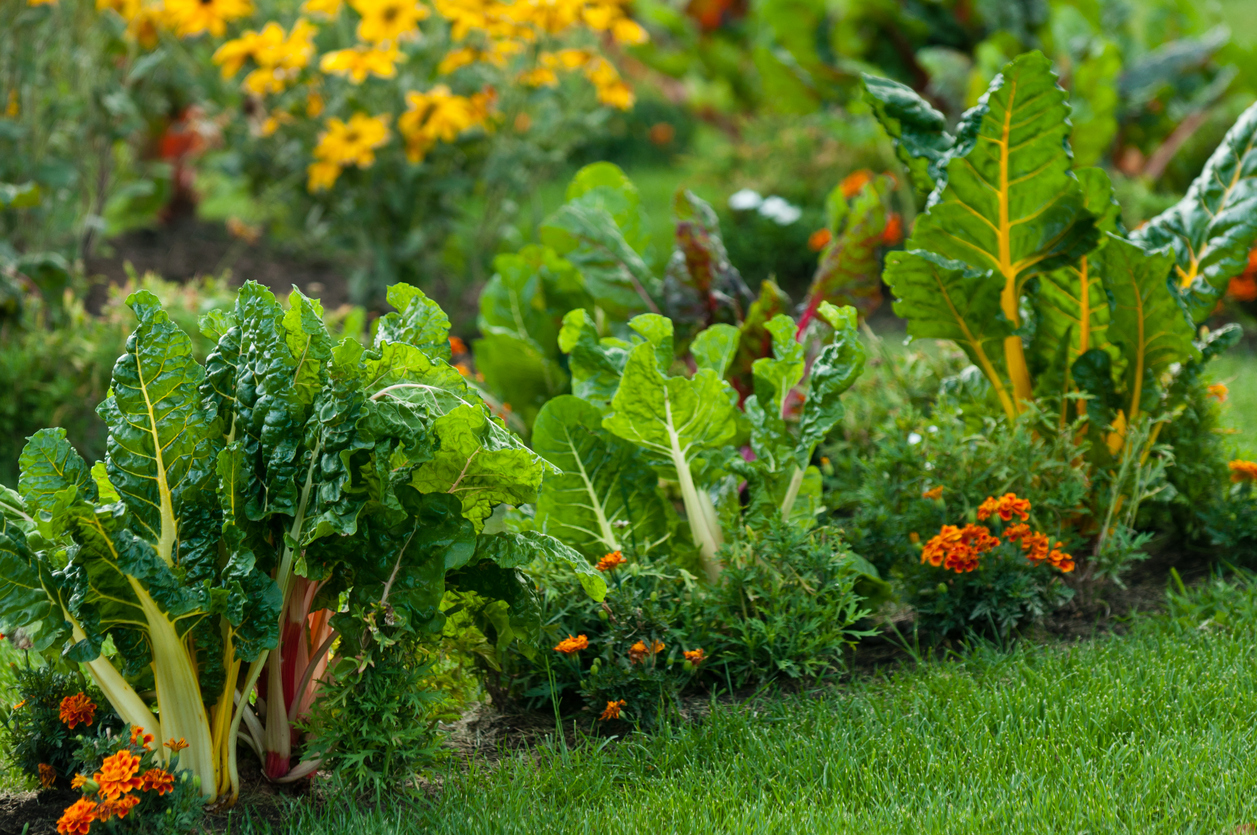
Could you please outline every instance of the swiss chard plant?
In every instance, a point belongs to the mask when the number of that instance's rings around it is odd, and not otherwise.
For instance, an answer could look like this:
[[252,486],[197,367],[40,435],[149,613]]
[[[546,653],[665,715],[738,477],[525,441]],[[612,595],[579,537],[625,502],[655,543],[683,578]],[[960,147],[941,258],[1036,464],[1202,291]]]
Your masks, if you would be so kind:
[[[436,631],[444,621],[440,603],[448,588],[505,601],[515,616],[527,615],[532,593],[520,570],[537,557],[569,560],[592,596],[605,594],[605,583],[583,558],[559,541],[539,533],[487,533],[484,524],[496,506],[533,501],[548,465],[502,426],[448,362],[448,319],[417,289],[397,284],[388,296],[398,310],[382,318],[372,348],[349,339],[334,344],[322,322],[320,304],[294,291],[287,309],[258,284],[241,287],[233,312],[207,316],[202,325],[218,342],[203,368],[191,355],[190,341],[146,291],[129,298],[139,322],[114,370],[110,396],[98,409],[109,430],[106,459],[90,468],[56,428],[34,434],[23,453],[18,492],[6,494],[0,526],[0,631],[22,630],[39,650],[60,650],[68,661],[83,664],[121,718],[159,739],[187,741],[178,768],[192,772],[208,800],[229,805],[238,794],[237,743],[242,721],[271,778],[309,772],[316,764],[292,766],[293,722],[308,710],[321,665],[337,633],[342,652],[368,662],[376,624]],[[250,705],[256,684],[258,716]]]
[[926,211],[919,217],[904,250],[888,256],[885,278],[896,296],[895,311],[907,320],[909,335],[953,340],[986,378],[989,401],[1013,420],[1039,399],[1059,400],[1061,425],[1068,421],[1071,399],[1089,420],[1093,453],[1106,467],[1115,456],[1146,458],[1157,433],[1154,427],[1139,450],[1130,449],[1128,427],[1141,420],[1161,420],[1173,414],[1173,379],[1239,337],[1237,328],[1223,329],[1197,339],[1197,330],[1221,298],[1231,277],[1242,271],[1257,234],[1257,106],[1242,114],[1182,201],[1134,232],[1124,230],[1108,176],[1100,168],[1076,167],[1070,150],[1070,106],[1047,58],[1033,51],[1009,63],[951,134],[941,114],[907,87],[884,79],[865,77],[866,96],[918,187],[929,193]]

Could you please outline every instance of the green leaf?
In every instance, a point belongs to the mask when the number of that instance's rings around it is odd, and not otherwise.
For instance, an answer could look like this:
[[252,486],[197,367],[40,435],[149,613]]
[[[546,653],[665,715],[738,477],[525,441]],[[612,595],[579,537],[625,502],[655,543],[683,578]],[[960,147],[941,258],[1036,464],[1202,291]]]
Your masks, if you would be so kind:
[[620,377],[632,346],[627,342],[614,338],[599,338],[595,323],[586,310],[579,309],[569,312],[564,318],[559,337],[560,350],[570,355],[569,366],[572,377],[572,388],[575,395],[592,403],[605,412],[619,385]]
[[735,326],[721,323],[710,326],[696,335],[690,345],[690,350],[698,369],[710,369],[723,378],[728,371],[736,355],[740,337],[740,330]]
[[790,306],[790,299],[771,279],[762,282],[760,294],[751,307],[741,329],[737,354],[731,367],[726,373],[738,391],[749,394],[753,385],[753,365],[756,360],[770,355],[772,348],[772,335],[766,328],[767,323],[776,316],[787,312]]
[[669,462],[663,469],[669,473],[674,455],[688,462],[707,449],[722,449],[731,443],[738,434],[736,415],[736,394],[713,370],[701,369],[690,380],[683,377],[665,377],[659,366],[653,345],[647,343],[636,346],[631,352],[619,387],[612,402],[612,412],[603,421],[603,426],[612,433]]
[[560,562],[572,568],[586,593],[592,600],[600,602],[605,598],[607,591],[605,577],[590,565],[584,557],[554,537],[534,531],[520,532],[506,532],[482,536],[478,539],[473,568],[489,561],[503,569],[524,568],[537,561],[551,561]]
[[790,391],[802,381],[805,371],[805,355],[803,346],[795,340],[796,328],[794,321],[786,314],[777,314],[764,326],[772,340],[772,356],[756,360],[752,367],[755,393],[761,407],[781,417]]
[[629,327],[654,347],[660,368],[666,371],[671,367],[675,357],[674,349],[673,324],[669,319],[657,314],[642,314],[634,317],[628,323]]
[[1132,423],[1153,394],[1153,384],[1172,364],[1200,358],[1200,351],[1194,344],[1194,327],[1187,319],[1164,279],[1173,262],[1173,257],[1163,252],[1149,253],[1140,246],[1110,234],[1096,264],[1104,285],[1113,298],[1112,318],[1108,331],[1109,339],[1121,347],[1125,366],[1125,388],[1129,398],[1128,423]]
[[208,416],[200,407],[199,387],[205,372],[194,360],[190,338],[161,309],[159,300],[147,291],[138,291],[126,300],[140,321],[113,370],[111,394],[96,410],[109,427],[106,464],[109,479],[127,506],[144,537],[156,545],[158,555],[168,563],[178,558],[174,551],[184,502],[195,499],[212,473],[214,449],[207,439],[211,432]]
[[1005,317],[1019,327],[1015,301],[1028,277],[1068,264],[1092,249],[1097,239],[1091,217],[1085,210],[1082,188],[1070,170],[1068,108],[1065,91],[1058,86],[1049,61],[1040,52],[1026,53],[1006,66],[977,105],[963,119],[958,141],[946,166],[947,177],[926,213],[917,219],[908,248],[928,251],[980,270],[990,270],[1000,277],[1015,303],[1005,307]]
[[436,420],[433,425],[438,444],[434,459],[416,468],[410,484],[421,493],[450,493],[461,500],[464,515],[480,528],[497,505],[507,503],[516,505],[534,501],[545,469],[543,462],[511,433],[494,421],[483,406],[461,405]]
[[839,397],[853,385],[863,371],[866,360],[866,351],[859,339],[857,327],[857,311],[851,307],[837,308],[827,304],[821,308],[822,315],[835,331],[833,341],[824,347],[813,363],[808,376],[808,392],[800,420],[800,436],[794,460],[799,467],[807,466],[816,447],[842,418],[843,410]]
[[532,438],[533,449],[558,469],[545,474],[537,504],[536,525],[595,560],[612,551],[627,549],[641,555],[648,554],[668,538],[670,531],[669,509],[658,488],[658,478],[635,446],[625,443],[601,428],[602,414],[597,408],[575,396],[567,395],[550,400],[538,415]]
[[0,209],[20,209],[29,208],[39,205],[41,198],[41,191],[37,183],[28,182],[19,184],[0,183]]
[[805,329],[822,303],[852,305],[866,318],[882,303],[881,282],[881,265],[878,253],[887,220],[884,197],[891,187],[890,177],[880,177],[873,187],[866,187],[855,197],[844,228],[834,230],[835,240],[823,251],[809,291],[800,329]]
[[324,385],[325,365],[331,356],[333,342],[323,321],[323,311],[321,303],[316,299],[309,299],[295,287],[289,297],[289,309],[284,316],[283,325],[287,346],[294,360],[294,368],[291,380],[293,395],[304,407],[312,404]]
[[398,283],[388,287],[387,300],[397,310],[380,317],[374,345],[377,349],[387,342],[409,344],[431,356],[448,361],[452,357],[448,339],[450,327],[449,318],[437,303],[428,298],[420,289],[404,283]]
[[924,194],[933,191],[955,140],[945,129],[946,121],[944,116],[907,86],[888,79],[862,74],[865,101],[871,106],[876,117],[893,141],[896,153],[909,172],[915,186]]
[[56,644],[64,642],[69,636],[69,626],[65,621],[60,601],[65,599],[59,594],[54,578],[35,558],[20,527],[0,518],[0,631],[10,637],[20,630],[32,641],[34,650],[41,652]]
[[97,486],[88,465],[66,439],[66,431],[61,428],[41,429],[30,437],[19,458],[19,493],[33,511],[51,510],[56,495],[69,487],[75,487],[77,495],[93,502],[97,496]]
[[490,333],[484,337],[473,342],[477,370],[483,375],[485,387],[497,396],[530,426],[534,421],[538,410],[550,399],[563,393],[569,386],[568,375],[557,361],[539,348],[535,342],[500,333]]
[[1149,249],[1171,246],[1174,257],[1172,284],[1185,304],[1194,322],[1199,323],[1208,317],[1225,291],[1230,279],[1245,270],[1249,253],[1257,239],[1257,104],[1246,110],[1228,132],[1182,200],[1132,234],[1131,239]]
[[638,189],[619,167],[610,162],[597,162],[584,167],[577,172],[567,188],[565,198],[567,202],[601,209],[611,217],[629,245],[639,252],[644,251],[647,234],[643,231],[646,223]]
[[1003,350],[1004,339],[1013,334],[1013,327],[1004,316],[1000,304],[1002,280],[991,271],[973,269],[960,262],[946,260],[929,253],[914,251],[901,251],[888,254],[885,279],[897,298],[894,308],[896,314],[907,321],[907,333],[914,338],[948,339],[956,342],[992,383],[1001,401],[1011,404],[1011,385],[1008,379]]

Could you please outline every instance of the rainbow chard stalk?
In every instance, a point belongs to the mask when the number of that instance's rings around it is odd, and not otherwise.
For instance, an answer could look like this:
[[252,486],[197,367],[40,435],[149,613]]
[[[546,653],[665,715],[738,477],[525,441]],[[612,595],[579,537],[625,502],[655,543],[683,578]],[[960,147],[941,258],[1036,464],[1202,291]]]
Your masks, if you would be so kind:
[[[548,536],[481,535],[482,524],[498,503],[532,501],[546,465],[498,422],[446,361],[448,320],[416,289],[397,285],[388,296],[400,310],[383,318],[370,351],[350,339],[333,345],[316,302],[294,291],[285,310],[267,289],[250,282],[241,288],[234,311],[206,316],[201,328],[218,341],[203,369],[192,356],[190,340],[143,290],[128,299],[140,322],[114,369],[110,396],[98,409],[109,428],[107,460],[90,469],[58,429],[34,434],[22,454],[19,492],[6,491],[0,504],[0,631],[24,630],[39,651],[59,649],[67,660],[83,664],[122,719],[159,739],[187,741],[177,767],[194,774],[207,801],[229,806],[238,797],[237,740],[243,723],[274,779],[294,779],[316,764],[291,765],[293,722],[310,708],[332,640],[337,599],[378,601],[387,581],[390,619],[416,630],[441,627],[440,601],[447,587],[474,589],[486,600],[503,600],[515,611],[531,602],[518,568],[541,556],[575,563],[592,595],[606,592],[600,576],[578,555]],[[264,670],[267,674],[265,727],[248,705]]]

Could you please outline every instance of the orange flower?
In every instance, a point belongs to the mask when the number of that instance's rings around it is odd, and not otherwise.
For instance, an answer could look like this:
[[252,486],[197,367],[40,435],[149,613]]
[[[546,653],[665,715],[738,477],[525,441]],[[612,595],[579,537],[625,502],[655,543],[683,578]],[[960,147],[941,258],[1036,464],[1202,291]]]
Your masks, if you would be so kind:
[[1257,482],[1257,462],[1242,460],[1232,460],[1228,465],[1231,472],[1231,480],[1236,483],[1247,482]]
[[923,492],[922,498],[931,500],[940,498],[944,490],[944,485],[939,485]]
[[177,742],[173,737],[163,744],[174,753],[177,753],[189,747],[189,745],[184,738],[181,737]]
[[1032,531],[1028,525],[1024,523],[1017,523],[1005,529],[1003,534],[1009,542],[1019,543],[1027,537],[1031,535]]
[[76,773],[71,782],[71,788],[76,790],[81,788],[88,782],[88,778],[80,773]]
[[92,725],[96,707],[84,693],[78,693],[71,696],[65,697],[60,704],[60,719],[72,730],[81,722],[88,726]]
[[843,179],[840,185],[840,189],[842,194],[845,199],[850,199],[858,193],[869,183],[873,181],[874,175],[872,171],[868,169],[860,169],[853,172]]
[[1228,399],[1229,389],[1225,384],[1217,383],[1208,386],[1208,396],[1216,398],[1220,402],[1224,402]]
[[1019,516],[1023,522],[1029,519],[1028,512],[1032,504],[1028,500],[1020,499],[1014,493],[1007,493],[998,499],[990,497],[984,501],[977,511],[977,519],[984,520],[997,513],[1002,521],[1007,522],[1011,520],[1014,514]]
[[454,367],[463,377],[468,377],[472,374],[470,366],[463,362],[454,363]]
[[126,795],[116,799],[108,800],[100,804],[96,812],[97,817],[101,822],[109,821],[114,815],[120,819],[125,818],[129,811],[141,801],[137,795]]
[[891,212],[887,219],[887,222],[881,236],[881,244],[888,247],[892,247],[898,245],[903,239],[903,223],[901,215],[896,212]]
[[42,788],[50,788],[56,783],[57,775],[55,768],[48,764],[40,763],[38,766],[39,777]]
[[450,336],[448,339],[452,354],[457,355],[462,355],[467,353],[467,347],[463,340],[456,336]]
[[1000,544],[1000,540],[992,535],[987,527],[968,523],[961,531],[961,539],[964,544],[972,548],[978,553],[985,553]]
[[1047,535],[1041,532],[1032,532],[1021,538],[1021,548],[1027,552],[1026,557],[1033,563],[1039,563],[1049,558],[1050,541]]
[[649,649],[643,641],[639,640],[630,647],[628,654],[631,663],[641,663],[649,653]]
[[13,705],[12,711],[16,711],[24,707],[28,700],[24,699],[23,700]]
[[948,554],[952,549],[961,544],[961,530],[955,526],[949,525],[943,525],[939,533],[930,539],[923,548],[921,561],[923,565],[926,562],[935,567],[941,566],[946,559]]
[[1051,550],[1048,556],[1048,561],[1051,565],[1064,573],[1068,573],[1074,570],[1075,563],[1071,555],[1060,550],[1064,544],[1057,541],[1055,548]]
[[597,570],[605,572],[612,570],[628,561],[623,556],[621,551],[617,550],[609,553],[599,560],[596,566]]
[[961,545],[954,548],[947,554],[944,567],[957,573],[965,573],[974,571],[978,567],[980,553],[970,546]]
[[626,701],[622,699],[617,701],[608,701],[606,707],[598,719],[605,721],[615,720],[620,718],[621,709],[626,705]]
[[156,791],[159,796],[173,791],[173,785],[174,779],[172,775],[160,768],[151,768],[142,775],[142,791]]
[[944,525],[938,534],[927,543],[922,554],[922,563],[928,562],[935,567],[942,566],[947,569],[961,573],[971,572],[977,568],[980,555],[1001,544],[999,539],[991,535],[990,530],[983,526],[970,524],[961,529],[951,525]]
[[86,798],[81,798],[64,811],[57,824],[57,832],[61,835],[87,835],[91,823],[96,819],[97,805]]
[[664,643],[656,640],[652,643],[651,647],[651,651],[653,654],[657,654],[663,651],[665,647]]
[[108,799],[113,800],[143,786],[143,781],[135,776],[140,764],[140,759],[124,748],[105,759],[101,770],[94,775],[94,781],[100,785],[99,793]]
[[707,659],[704,651],[701,647],[697,649],[688,651],[683,651],[683,657],[694,666],[697,666]]
[[1230,297],[1241,302],[1249,302],[1257,300],[1257,276],[1246,272],[1240,276],[1236,276],[1230,279],[1227,292]]
[[130,741],[131,745],[142,744],[146,750],[150,749],[150,744],[153,740],[152,734],[145,734],[142,727],[138,726],[132,726]]
[[808,239],[808,246],[811,251],[816,252],[820,252],[829,244],[832,239],[832,234],[828,228],[821,228],[812,233]]
[[562,640],[559,644],[554,647],[554,650],[561,653],[571,655],[587,648],[589,644],[587,637],[583,634],[574,637],[569,634],[568,638]]

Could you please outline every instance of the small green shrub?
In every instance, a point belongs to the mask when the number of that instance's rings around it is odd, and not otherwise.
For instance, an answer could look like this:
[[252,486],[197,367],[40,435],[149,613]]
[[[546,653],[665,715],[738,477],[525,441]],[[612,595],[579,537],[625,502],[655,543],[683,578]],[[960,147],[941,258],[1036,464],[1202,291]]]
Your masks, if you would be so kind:
[[[82,740],[116,733],[122,729],[122,722],[108,707],[104,699],[77,670],[69,674],[49,664],[33,665],[28,653],[24,664],[10,663],[10,669],[15,681],[14,704],[0,707],[0,730],[7,758],[17,768],[44,787],[68,788],[72,777],[81,767],[77,752]],[[87,698],[92,704],[104,707],[91,710],[90,715],[72,729],[62,719],[62,702],[77,696]]]

